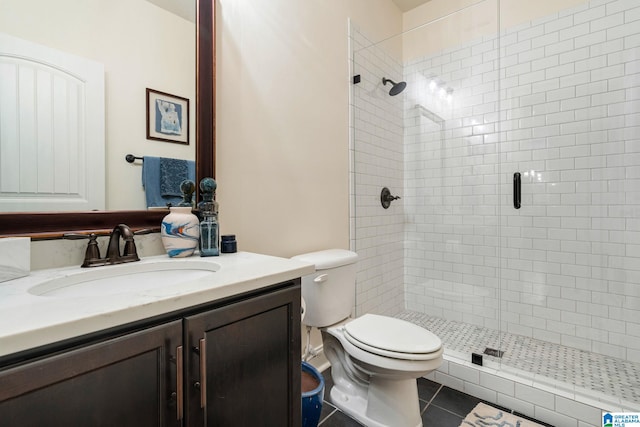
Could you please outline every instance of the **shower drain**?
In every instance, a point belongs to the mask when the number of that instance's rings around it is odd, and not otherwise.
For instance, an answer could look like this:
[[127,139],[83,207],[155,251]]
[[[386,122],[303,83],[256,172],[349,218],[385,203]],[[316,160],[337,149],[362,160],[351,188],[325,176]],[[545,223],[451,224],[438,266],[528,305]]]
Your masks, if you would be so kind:
[[500,350],[487,347],[484,351],[483,353],[487,355],[488,355],[500,358],[503,356],[504,353],[505,352]]

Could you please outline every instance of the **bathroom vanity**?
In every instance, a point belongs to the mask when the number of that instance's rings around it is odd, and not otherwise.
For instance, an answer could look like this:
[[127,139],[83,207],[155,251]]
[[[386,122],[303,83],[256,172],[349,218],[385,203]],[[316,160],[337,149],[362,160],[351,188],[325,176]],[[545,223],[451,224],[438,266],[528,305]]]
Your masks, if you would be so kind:
[[[294,261],[254,254],[240,253],[217,258],[218,269],[210,275],[186,283],[130,293],[125,297],[120,293],[101,295],[103,309],[88,297],[33,295],[28,290],[42,289],[43,276],[24,278],[0,285],[0,310],[16,313],[22,308],[38,318],[21,326],[3,314],[0,329],[0,418],[4,426],[54,425],[77,426],[252,426],[259,425],[295,426],[300,424],[300,277],[314,270],[314,266]],[[91,306],[78,307],[79,314],[59,312],[82,302]],[[49,314],[34,312],[49,304]],[[35,307],[26,307],[24,303],[34,299]]]

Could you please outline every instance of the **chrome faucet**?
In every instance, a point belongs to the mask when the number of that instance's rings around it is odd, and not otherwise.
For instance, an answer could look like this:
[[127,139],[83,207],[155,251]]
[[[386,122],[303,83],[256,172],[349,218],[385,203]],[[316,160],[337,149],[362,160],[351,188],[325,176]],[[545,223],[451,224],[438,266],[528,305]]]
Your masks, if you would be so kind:
[[[139,259],[134,239],[134,234],[146,234],[152,232],[152,230],[142,230],[134,232],[125,224],[119,224],[111,231],[105,258],[101,258],[97,242],[97,236],[94,232],[88,235],[82,234],[66,234],[62,237],[69,239],[89,239],[85,255],[84,261],[81,267],[90,267],[119,264],[123,263],[139,261]],[[122,255],[120,252],[120,239],[124,240],[124,247]]]

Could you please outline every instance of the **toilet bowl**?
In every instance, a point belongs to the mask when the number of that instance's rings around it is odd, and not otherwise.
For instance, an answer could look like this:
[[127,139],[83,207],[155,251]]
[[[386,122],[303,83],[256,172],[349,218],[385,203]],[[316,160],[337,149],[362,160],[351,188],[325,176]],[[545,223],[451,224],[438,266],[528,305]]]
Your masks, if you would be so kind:
[[302,296],[307,304],[303,324],[320,328],[322,334],[324,354],[331,364],[334,385],[330,392],[332,403],[346,413],[367,426],[374,427],[422,427],[416,379],[438,368],[442,362],[443,347],[440,339],[428,330],[402,320],[369,313],[356,318],[349,317],[355,301],[355,280],[357,253],[336,249],[300,255],[293,258],[316,264],[316,273],[302,278]]
[[[342,410],[366,425],[372,427],[395,426],[422,426],[417,389],[416,379],[438,368],[442,362],[443,347],[438,337],[426,330],[410,323],[398,319],[368,314],[341,325],[322,329],[325,356],[331,361],[334,385],[330,394],[333,403]],[[398,341],[405,341],[406,347],[397,348]],[[380,339],[380,342],[370,342],[370,338]],[[385,338],[389,338],[389,345],[384,344]],[[411,343],[412,338],[417,345]]]

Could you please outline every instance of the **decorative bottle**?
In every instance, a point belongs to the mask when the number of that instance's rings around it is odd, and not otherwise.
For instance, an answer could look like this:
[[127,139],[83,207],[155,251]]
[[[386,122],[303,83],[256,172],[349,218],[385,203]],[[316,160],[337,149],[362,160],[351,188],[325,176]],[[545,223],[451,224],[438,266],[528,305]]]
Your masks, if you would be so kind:
[[214,179],[210,178],[203,178],[200,183],[201,194],[203,199],[198,205],[201,214],[200,229],[200,255],[204,257],[209,256],[219,256],[219,235],[218,212],[218,203],[213,198],[217,185]]
[[[170,207],[170,213],[163,218],[161,226],[161,239],[167,253],[171,257],[187,257],[193,254],[198,245],[199,239],[199,222],[197,216],[192,213],[192,206],[182,206]],[[181,188],[184,193],[195,186],[194,182],[186,180],[181,184]]]

